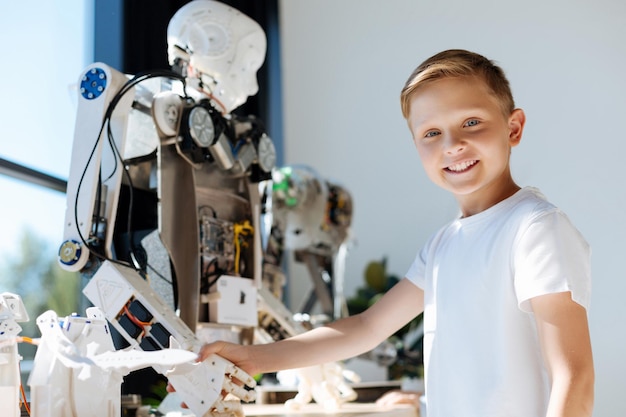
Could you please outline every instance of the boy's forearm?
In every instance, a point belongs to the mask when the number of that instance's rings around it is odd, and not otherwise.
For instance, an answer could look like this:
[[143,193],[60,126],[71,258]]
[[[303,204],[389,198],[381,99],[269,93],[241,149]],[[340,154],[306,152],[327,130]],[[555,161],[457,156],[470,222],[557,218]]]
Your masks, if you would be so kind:
[[317,328],[303,334],[271,344],[251,346],[251,355],[258,372],[274,372],[280,370],[298,368],[346,359],[370,350],[378,344],[376,335],[367,331],[368,326],[364,324],[361,315],[355,315],[337,321],[325,326]]
[[350,358],[371,350],[423,311],[423,291],[405,278],[395,285],[380,299],[364,312],[338,320],[327,325],[287,339],[267,344],[253,345],[242,345],[217,341],[203,346],[199,354],[201,360],[212,354],[216,354],[230,361],[251,375],[289,369],[306,367]]
[[570,292],[563,292],[534,297],[531,301],[543,354],[551,380],[551,391],[547,417],[587,417],[592,415],[594,391],[594,369],[587,315],[586,309],[571,298]]
[[594,398],[594,381],[593,370],[583,372],[579,373],[573,378],[555,379],[552,385],[552,390],[547,415],[546,417],[592,417]]

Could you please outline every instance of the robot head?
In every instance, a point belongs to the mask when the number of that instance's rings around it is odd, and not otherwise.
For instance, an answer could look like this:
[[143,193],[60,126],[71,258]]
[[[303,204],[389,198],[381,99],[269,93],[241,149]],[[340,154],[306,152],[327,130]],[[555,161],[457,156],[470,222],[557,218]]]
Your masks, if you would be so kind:
[[210,93],[223,107],[225,112],[229,112],[245,102],[249,96],[256,94],[258,90],[256,74],[264,61],[266,50],[266,39],[264,31],[257,22],[233,8],[215,0],[193,0],[178,10],[170,21],[167,29],[168,57],[170,65],[175,65],[177,60],[185,61],[188,76],[198,78]]

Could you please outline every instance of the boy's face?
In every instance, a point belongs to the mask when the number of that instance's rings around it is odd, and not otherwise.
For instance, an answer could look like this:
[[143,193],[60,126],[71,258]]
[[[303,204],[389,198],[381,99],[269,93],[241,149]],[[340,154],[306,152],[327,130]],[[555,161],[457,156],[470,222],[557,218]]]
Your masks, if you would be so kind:
[[525,119],[523,111],[517,108],[509,117],[505,117],[497,99],[488,89],[483,81],[474,77],[442,78],[420,87],[411,99],[408,123],[425,171],[434,183],[454,194],[460,204],[465,217],[481,211],[509,196],[520,188],[511,179],[509,164],[510,149],[520,142]]

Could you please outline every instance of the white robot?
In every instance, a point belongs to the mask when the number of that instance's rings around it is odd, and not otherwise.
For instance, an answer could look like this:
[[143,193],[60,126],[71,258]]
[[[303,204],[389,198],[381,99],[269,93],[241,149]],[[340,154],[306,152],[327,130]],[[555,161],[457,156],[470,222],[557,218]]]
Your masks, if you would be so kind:
[[[257,288],[262,287],[262,248],[261,197],[275,163],[275,149],[261,123],[254,117],[236,116],[230,112],[258,90],[256,75],[266,53],[266,37],[258,23],[225,4],[209,0],[194,0],[178,10],[168,25],[168,55],[174,71],[159,71],[127,76],[105,64],[97,62],[87,67],[79,79],[77,119],[67,192],[64,239],[59,251],[59,264],[67,270],[79,272],[88,283],[83,291],[90,301],[101,310],[119,334],[117,347],[156,352],[171,347],[172,339],[182,348],[196,353],[203,343],[218,338],[241,341],[257,323]],[[211,364],[203,362],[200,370],[171,372],[167,376],[181,398],[197,416],[221,411],[204,389]],[[164,281],[169,284],[157,294],[155,288]]]
[[[348,315],[343,292],[344,265],[350,238],[350,228],[353,209],[351,195],[341,185],[322,178],[313,168],[302,165],[293,165],[279,168],[272,173],[273,184],[271,196],[272,232],[267,248],[267,269],[274,264],[279,266],[285,253],[293,253],[295,260],[306,264],[313,285],[297,315],[301,321],[290,320],[290,312],[280,307],[280,303],[265,292],[259,303],[259,336],[264,340],[277,340],[301,333],[307,329]],[[334,362],[279,373],[279,380],[290,379],[287,375],[294,375],[297,389],[297,395],[285,403],[287,409],[297,409],[313,400],[328,411],[336,411],[344,403],[354,401],[358,395],[349,384],[359,382],[361,378],[357,374],[344,368],[343,364]],[[317,323],[311,319],[313,308],[319,305],[323,319]]]
[[[144,271],[151,269],[169,277],[170,271],[156,271],[146,262],[136,239],[141,232],[134,205],[154,203],[160,241],[167,252],[177,284],[179,312],[186,324],[194,330],[197,322],[206,319],[199,303],[202,285],[208,288],[209,270],[218,269],[221,273],[261,280],[260,189],[274,167],[275,155],[273,144],[256,118],[236,117],[228,113],[257,91],[256,72],[262,63],[266,48],[264,32],[256,22],[234,9],[216,1],[196,0],[187,4],[174,15],[168,28],[169,59],[181,73],[157,72],[138,75],[131,79],[102,63],[91,64],[81,78],[75,137],[69,179],[64,242],[59,251],[61,266],[84,274],[95,271],[102,260],[124,260],[132,267]],[[128,202],[124,203],[128,218],[119,218],[121,189],[128,190]],[[244,233],[234,236],[235,230],[248,230]]]
[[[158,351],[172,347],[172,340],[183,349],[197,352],[203,343],[221,339],[243,343],[256,342],[254,334],[275,339],[298,333],[302,329],[291,319],[276,296],[282,281],[279,257],[270,260],[272,215],[276,213],[277,228],[283,228],[284,191],[296,191],[298,203],[288,207],[289,224],[309,223],[308,216],[313,213],[317,223],[305,231],[310,234],[308,242],[288,241],[289,249],[298,250],[319,285],[329,274],[341,276],[328,262],[334,262],[347,234],[351,209],[350,197],[343,189],[304,172],[301,182],[297,174],[289,176],[287,188],[272,188],[273,180],[282,185],[284,179],[274,178],[276,157],[273,143],[258,118],[238,116],[233,111],[259,90],[255,75],[266,55],[266,37],[260,25],[233,8],[213,0],[192,0],[172,17],[167,32],[169,61],[174,71],[148,72],[129,77],[101,62],[88,66],[80,77],[76,126],[67,193],[64,240],[59,250],[59,262],[64,269],[78,271],[87,282],[83,292],[93,304],[101,309],[119,335],[118,348]],[[196,416],[224,412],[224,408],[207,402],[211,397],[202,389],[210,363],[189,374],[184,367],[168,374],[169,381]],[[325,285],[316,294],[332,317],[344,310],[333,305],[331,297],[342,290]],[[240,374],[238,368],[228,370],[230,376]],[[229,386],[235,396],[245,394]]]
[[307,315],[311,313],[316,303],[320,305],[322,313],[330,320],[335,320],[348,315],[343,290],[345,262],[351,237],[350,230],[353,208],[351,196],[347,190],[338,183],[323,178],[311,167],[300,165],[280,167],[273,172],[272,204],[273,222],[271,250],[278,254],[276,258],[280,259],[284,249],[293,252],[296,261],[304,263],[307,267],[314,286],[297,312]]

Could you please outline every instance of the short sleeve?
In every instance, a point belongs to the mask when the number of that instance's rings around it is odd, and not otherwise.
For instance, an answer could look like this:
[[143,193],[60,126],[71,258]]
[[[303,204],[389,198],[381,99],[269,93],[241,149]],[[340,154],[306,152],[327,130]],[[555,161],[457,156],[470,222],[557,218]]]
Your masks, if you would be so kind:
[[514,265],[514,284],[519,306],[524,311],[531,312],[530,299],[542,295],[561,292],[571,292],[573,300],[588,309],[591,295],[590,248],[585,239],[573,225],[564,213],[556,209],[544,213],[531,221],[520,234],[516,245],[513,259]]
[[424,248],[420,251],[419,251],[413,262],[409,268],[405,276],[408,279],[421,289],[425,289],[425,268],[426,248]]

